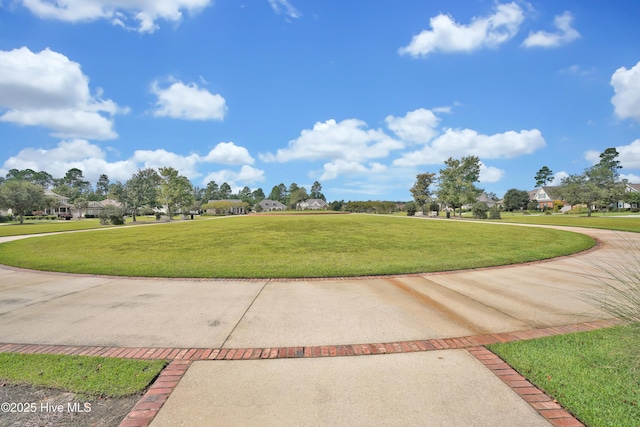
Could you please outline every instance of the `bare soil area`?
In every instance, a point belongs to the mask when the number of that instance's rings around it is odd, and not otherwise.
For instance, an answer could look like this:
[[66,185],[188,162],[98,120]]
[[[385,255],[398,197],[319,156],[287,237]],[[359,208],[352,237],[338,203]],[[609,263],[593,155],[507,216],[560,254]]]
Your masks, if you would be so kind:
[[20,385],[0,384],[0,427],[109,427],[113,426],[117,427],[143,395],[135,395],[119,398],[102,398],[91,396],[87,396],[56,390]]

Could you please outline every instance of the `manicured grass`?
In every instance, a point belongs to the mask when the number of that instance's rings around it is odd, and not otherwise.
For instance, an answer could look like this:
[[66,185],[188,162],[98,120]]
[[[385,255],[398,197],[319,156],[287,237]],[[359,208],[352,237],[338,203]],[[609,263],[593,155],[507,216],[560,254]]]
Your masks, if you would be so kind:
[[6,353],[0,355],[0,379],[13,384],[26,384],[38,387],[43,387],[56,389],[93,396],[119,397],[139,393],[147,387],[166,365],[165,361],[148,361],[82,356],[53,355],[39,354],[22,354]]
[[531,224],[552,225],[595,228],[625,231],[640,232],[640,217],[632,216],[625,216],[619,217],[614,213],[604,215],[600,214],[590,217],[579,215],[560,214],[550,215],[529,215],[502,213],[502,217],[501,222]]
[[6,224],[0,225],[0,237],[33,234],[40,234],[56,232],[81,230],[108,227],[100,225],[100,224],[98,219],[87,219],[77,220],[62,221],[49,221],[45,220],[41,221],[34,221],[26,222],[23,224]]
[[461,269],[519,263],[574,253],[593,246],[594,241],[587,236],[554,230],[457,221],[433,221],[402,217],[374,215],[325,215],[277,216],[232,217],[164,224],[155,226],[129,227],[92,232],[65,234],[26,239],[0,245],[0,263],[39,270],[128,276],[230,278],[309,277],[331,277],[414,273]]
[[491,345],[487,346],[502,358],[530,381],[553,397],[564,407],[588,426],[620,426],[637,427],[640,423],[640,368],[637,364],[640,335],[640,329],[636,327],[618,327],[582,333],[563,335],[527,341]]

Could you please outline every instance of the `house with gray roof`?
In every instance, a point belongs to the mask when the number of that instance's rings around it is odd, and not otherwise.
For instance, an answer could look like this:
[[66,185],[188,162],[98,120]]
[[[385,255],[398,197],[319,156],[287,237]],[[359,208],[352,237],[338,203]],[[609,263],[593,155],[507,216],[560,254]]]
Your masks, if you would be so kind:
[[258,203],[258,204],[262,212],[279,211],[286,210],[287,206],[278,201],[276,201],[268,199],[263,199],[263,200]]

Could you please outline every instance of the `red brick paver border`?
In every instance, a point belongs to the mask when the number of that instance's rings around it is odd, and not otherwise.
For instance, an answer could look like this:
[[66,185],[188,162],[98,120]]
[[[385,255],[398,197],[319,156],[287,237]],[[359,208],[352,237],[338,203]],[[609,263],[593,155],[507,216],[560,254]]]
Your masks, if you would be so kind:
[[574,418],[547,395],[530,383],[497,356],[483,346],[489,344],[524,340],[569,333],[582,332],[619,325],[621,322],[615,319],[609,319],[569,325],[503,333],[452,338],[434,339],[383,343],[262,348],[129,348],[90,346],[41,345],[31,344],[0,344],[0,353],[83,355],[132,359],[151,360],[163,359],[171,361],[137,404],[122,422],[120,427],[141,427],[149,425],[193,361],[212,360],[231,360],[235,361],[265,359],[336,357],[418,352],[453,349],[466,349],[517,393],[553,425],[557,427],[584,426],[581,422]]

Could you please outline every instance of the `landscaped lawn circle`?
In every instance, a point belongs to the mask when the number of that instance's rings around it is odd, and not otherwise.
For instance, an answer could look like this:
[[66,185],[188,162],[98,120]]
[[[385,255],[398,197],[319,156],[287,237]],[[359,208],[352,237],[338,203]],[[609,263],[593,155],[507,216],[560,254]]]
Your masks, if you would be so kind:
[[406,217],[352,214],[347,215],[269,216],[249,216],[216,218],[209,220],[177,222],[151,226],[122,227],[105,230],[63,234],[30,238],[0,245],[0,263],[25,268],[49,271],[126,276],[205,278],[288,278],[337,277],[417,273],[474,268],[518,263],[555,257],[582,251],[595,245],[593,239],[581,234],[550,229],[499,225],[468,221],[426,220]]

